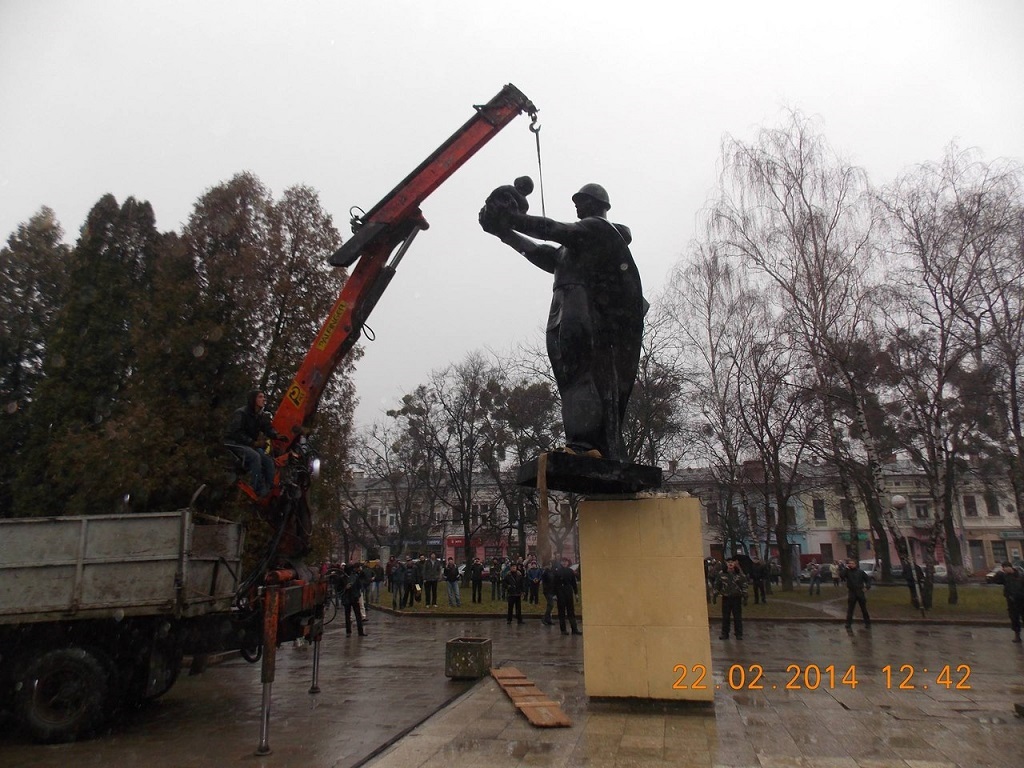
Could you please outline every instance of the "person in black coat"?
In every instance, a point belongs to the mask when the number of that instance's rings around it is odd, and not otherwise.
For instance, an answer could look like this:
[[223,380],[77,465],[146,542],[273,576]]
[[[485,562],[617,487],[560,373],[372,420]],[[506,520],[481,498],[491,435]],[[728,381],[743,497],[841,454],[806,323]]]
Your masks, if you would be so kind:
[[558,568],[558,560],[552,559],[549,565],[543,569],[541,580],[542,592],[544,596],[546,604],[544,615],[542,619],[542,623],[549,626],[554,625],[551,616],[556,603],[556,592],[555,575]]
[[749,581],[753,587],[754,599],[754,604],[767,603],[766,594],[767,596],[766,587],[768,579],[768,567],[762,560],[753,560],[751,564],[751,570],[749,576]]
[[250,474],[250,484],[254,492],[261,497],[267,496],[272,490],[276,469],[273,457],[267,450],[267,440],[283,438],[273,428],[270,414],[265,412],[266,397],[261,390],[252,390],[248,393],[246,405],[236,410],[229,421],[224,440],[226,447],[239,457],[245,471]]
[[583,634],[578,628],[575,610],[575,601],[578,590],[578,586],[576,576],[570,566],[571,562],[568,558],[563,558],[562,565],[558,567],[555,573],[555,581],[557,606],[560,629],[563,634],[570,634],[566,629],[566,622],[568,621],[572,634],[577,635]]
[[866,591],[870,589],[870,579],[866,573],[858,567],[857,561],[851,558],[847,560],[847,564],[845,576],[848,593],[847,613],[845,627],[851,629],[855,605],[859,604],[865,626],[870,628],[870,619],[867,608],[866,599]]
[[351,620],[354,611],[359,636],[365,636],[362,617],[359,605],[359,599],[362,592],[360,577],[351,563],[345,567],[342,583],[341,599],[345,614],[346,634],[351,635],[352,631]]
[[471,590],[471,602],[476,603],[482,603],[482,597],[483,565],[479,558],[474,558],[473,562],[468,567]]
[[1024,622],[1024,576],[1014,567],[1010,561],[1003,561],[1001,573],[996,574],[995,583],[1003,584],[1003,593],[1007,603],[1007,607],[1012,629],[1014,633],[1013,643],[1021,643],[1022,620]]
[[518,624],[524,623],[522,617],[522,597],[525,587],[525,579],[517,563],[512,563],[504,581],[505,591],[508,606],[507,617],[507,623],[511,625],[514,614]]

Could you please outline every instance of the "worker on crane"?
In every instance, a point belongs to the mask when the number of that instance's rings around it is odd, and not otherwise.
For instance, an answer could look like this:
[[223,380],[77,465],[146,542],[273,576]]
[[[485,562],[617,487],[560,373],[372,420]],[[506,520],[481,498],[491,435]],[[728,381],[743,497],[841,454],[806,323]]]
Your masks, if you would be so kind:
[[[585,184],[572,198],[580,221],[564,224],[544,217],[532,216],[510,204],[511,196],[503,196],[499,205],[491,197],[480,212],[480,225],[526,257],[534,265],[554,275],[553,295],[547,327],[547,350],[562,401],[563,424],[569,451],[624,462],[627,458],[621,427],[638,368],[646,306],[639,273],[629,249],[631,234],[627,226],[611,223],[606,216],[611,207],[607,191],[599,184]],[[558,244],[535,243],[530,237]]]
[[260,497],[266,497],[272,489],[275,475],[275,464],[270,449],[270,440],[283,438],[273,428],[270,415],[265,411],[266,397],[262,391],[255,389],[248,393],[246,404],[233,413],[226,432],[225,445],[241,460],[244,470],[250,473],[252,489]]

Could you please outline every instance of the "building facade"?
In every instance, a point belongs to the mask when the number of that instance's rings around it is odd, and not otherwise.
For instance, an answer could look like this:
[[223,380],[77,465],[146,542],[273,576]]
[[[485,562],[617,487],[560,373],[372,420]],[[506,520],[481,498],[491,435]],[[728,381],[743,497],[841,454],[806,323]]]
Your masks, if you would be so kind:
[[[342,510],[349,532],[345,543],[334,546],[349,558],[371,559],[393,555],[435,555],[462,563],[478,557],[485,562],[537,552],[535,520],[520,520],[521,511],[507,509],[494,483],[483,475],[475,482],[476,493],[468,511],[471,532],[468,543],[461,517],[448,506],[430,502],[427,494],[396,493],[394,487],[356,476]],[[688,494],[701,500],[704,555],[720,559],[735,550],[766,559],[778,557],[775,500],[765,492],[765,481],[756,464],[748,463],[727,483],[708,467],[680,468],[673,464],[664,473],[663,492]],[[801,467],[785,509],[786,545],[793,556],[794,576],[813,559],[822,564],[849,557],[856,549],[859,559],[881,560],[881,542],[871,529],[865,507],[859,498],[845,499],[833,467],[810,463]],[[1024,557],[1024,532],[1007,486],[970,472],[962,476],[952,509],[967,576],[983,574],[1004,560]],[[936,511],[923,474],[908,462],[893,462],[884,465],[883,476],[887,497],[904,496],[907,505],[892,510],[900,533],[907,538],[916,562],[922,563],[925,544],[933,529]],[[550,514],[555,552],[579,561],[574,510],[554,493],[555,505]],[[892,533],[887,535],[891,563],[899,563]],[[936,549],[936,561],[943,564],[946,558],[941,542]]]

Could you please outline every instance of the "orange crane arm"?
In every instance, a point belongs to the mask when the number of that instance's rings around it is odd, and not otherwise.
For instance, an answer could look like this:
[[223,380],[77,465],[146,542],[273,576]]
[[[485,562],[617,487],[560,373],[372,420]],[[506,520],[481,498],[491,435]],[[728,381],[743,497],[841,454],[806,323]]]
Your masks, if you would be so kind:
[[428,228],[419,207],[428,196],[513,119],[524,111],[536,121],[537,109],[521,91],[509,83],[486,104],[476,106],[474,115],[372,209],[353,223],[354,235],[328,259],[333,266],[348,267],[358,261],[285,394],[273,419],[273,427],[286,438],[278,447],[286,450],[299,437],[318,406],[322,393],[334,370],[356,343],[364,324],[395,273],[398,263],[419,231]]

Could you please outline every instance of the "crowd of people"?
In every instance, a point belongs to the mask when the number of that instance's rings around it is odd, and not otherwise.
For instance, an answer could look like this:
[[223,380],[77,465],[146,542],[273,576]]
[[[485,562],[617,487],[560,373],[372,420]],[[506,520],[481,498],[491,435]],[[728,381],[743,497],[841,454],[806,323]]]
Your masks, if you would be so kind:
[[380,603],[381,584],[390,596],[393,610],[404,610],[422,604],[422,608],[433,609],[438,607],[440,584],[444,582],[448,608],[462,608],[462,586],[469,586],[471,604],[482,604],[485,599],[485,583],[490,585],[489,601],[504,603],[508,623],[523,623],[523,603],[538,605],[544,600],[543,625],[554,626],[553,616],[557,616],[563,634],[581,634],[574,607],[580,593],[578,574],[569,558],[553,559],[545,566],[535,558],[494,558],[487,566],[477,557],[463,569],[459,568],[451,557],[443,562],[435,553],[414,558],[411,554],[403,558],[392,556],[384,565],[354,564],[355,577],[362,587],[362,604]]
[[[722,614],[722,631],[719,639],[728,640],[733,631],[737,639],[743,639],[743,606],[747,605],[752,590],[754,604],[766,604],[768,595],[781,579],[781,568],[774,558],[767,562],[733,554],[724,561],[709,557],[704,560],[706,594],[708,602],[714,604],[721,598]],[[855,609],[859,608],[865,626],[871,628],[866,595],[871,588],[871,579],[859,566],[858,561],[853,558],[824,565],[812,559],[807,568],[810,596],[821,595],[821,582],[827,578],[836,586],[845,585],[847,592],[846,628],[851,630]]]
[[[440,581],[445,582],[448,607],[461,608],[461,582],[469,583],[472,603],[483,603],[484,583],[490,583],[490,602],[505,602],[507,623],[523,623],[521,603],[536,604],[545,601],[542,623],[553,627],[553,614],[556,610],[562,634],[581,634],[574,607],[580,595],[578,577],[569,558],[555,559],[543,566],[534,558],[494,558],[486,568],[478,557],[462,571],[450,556],[444,563],[434,553],[414,559],[410,554],[403,559],[392,556],[385,565],[377,561],[322,566],[322,573],[328,577],[345,613],[346,633],[351,634],[354,617],[358,634],[365,637],[366,605],[379,604],[382,584],[391,596],[393,610],[403,610],[421,602],[428,608],[437,608]],[[734,554],[724,561],[709,556],[704,562],[707,601],[715,605],[721,597],[722,627],[720,639],[743,638],[743,609],[753,591],[753,604],[765,604],[782,577],[777,560],[762,561]],[[871,579],[853,558],[822,565],[812,560],[808,567],[810,595],[821,595],[821,581],[829,579],[836,588],[844,584],[847,594],[846,628],[850,630],[858,608],[866,628],[872,626],[867,604],[867,592],[872,588]],[[995,580],[1003,586],[1015,642],[1021,642],[1021,629],[1024,622],[1024,576],[1007,561]],[[912,598],[916,606],[916,595],[912,590]]]

